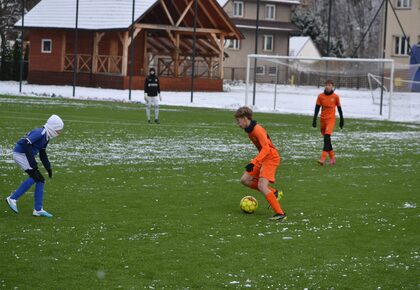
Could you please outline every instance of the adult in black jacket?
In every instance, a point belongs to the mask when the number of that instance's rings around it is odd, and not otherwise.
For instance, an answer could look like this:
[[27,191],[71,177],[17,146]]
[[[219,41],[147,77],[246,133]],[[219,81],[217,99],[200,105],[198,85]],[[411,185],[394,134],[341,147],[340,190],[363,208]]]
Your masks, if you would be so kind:
[[149,73],[149,75],[145,78],[144,89],[144,98],[146,105],[146,112],[149,125],[151,123],[150,116],[150,110],[152,103],[154,107],[154,113],[155,123],[159,125],[159,101],[163,101],[160,92],[160,87],[159,80],[157,76],[154,68],[150,68]]

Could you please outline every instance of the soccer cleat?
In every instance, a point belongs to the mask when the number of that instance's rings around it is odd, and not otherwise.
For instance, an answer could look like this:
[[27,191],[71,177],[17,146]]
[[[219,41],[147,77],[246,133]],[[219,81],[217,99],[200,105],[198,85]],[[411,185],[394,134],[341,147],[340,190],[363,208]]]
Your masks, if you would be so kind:
[[161,124],[160,123],[159,119],[155,119],[155,123],[157,124]]
[[17,202],[17,200],[13,199],[9,196],[10,197],[7,197],[5,201],[6,201],[6,202],[10,208],[11,209],[16,213],[18,213]]
[[277,200],[279,201],[283,196],[284,195],[282,190],[278,191],[277,189],[274,194],[275,194]]
[[325,164],[325,159],[326,158],[322,157],[318,160],[319,165],[322,166]]
[[279,222],[287,220],[287,218],[286,213],[282,213],[284,214],[276,214],[268,219],[274,221],[279,221]]
[[[278,202],[283,196],[284,195],[282,190],[278,191],[279,190],[275,190],[274,194]],[[270,207],[270,205],[268,205],[268,210]]]
[[329,165],[335,165],[336,164],[336,160],[337,159],[333,158],[329,160]]
[[53,215],[42,209],[39,211],[38,211],[34,209],[33,212],[33,216],[41,217],[45,217],[49,218],[53,217]]

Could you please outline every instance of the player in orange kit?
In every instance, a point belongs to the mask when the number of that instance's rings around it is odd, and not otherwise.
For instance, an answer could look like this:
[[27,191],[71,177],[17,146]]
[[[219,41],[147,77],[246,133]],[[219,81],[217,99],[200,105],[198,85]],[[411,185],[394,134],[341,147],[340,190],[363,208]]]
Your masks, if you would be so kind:
[[282,221],[287,219],[285,212],[282,209],[277,199],[280,196],[277,190],[269,186],[269,183],[274,183],[276,171],[280,163],[280,157],[277,150],[273,144],[264,128],[252,119],[253,111],[247,107],[241,107],[236,112],[234,116],[238,125],[243,129],[259,151],[258,155],[246,166],[246,170],[241,179],[241,183],[248,187],[259,191],[264,194],[266,199],[275,213],[275,215],[270,218],[271,220]]
[[336,161],[334,153],[331,142],[331,136],[333,132],[336,118],[335,113],[335,107],[337,107],[340,117],[340,121],[339,125],[342,130],[344,125],[344,121],[343,114],[340,102],[339,96],[335,94],[333,89],[334,85],[333,81],[327,80],[325,83],[325,87],[324,92],[319,95],[317,99],[315,109],[312,126],[316,129],[317,123],[317,117],[320,109],[322,106],[321,117],[321,133],[324,137],[324,145],[321,157],[319,161],[318,161],[320,165],[324,165],[328,154],[330,158],[329,165],[333,165],[336,164]]

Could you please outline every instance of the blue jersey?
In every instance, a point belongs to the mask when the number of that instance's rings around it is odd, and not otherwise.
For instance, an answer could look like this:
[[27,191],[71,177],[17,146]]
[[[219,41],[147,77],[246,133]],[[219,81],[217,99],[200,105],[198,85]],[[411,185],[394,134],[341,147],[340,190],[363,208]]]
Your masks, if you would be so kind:
[[37,155],[41,149],[45,149],[47,147],[48,143],[47,136],[44,128],[36,128],[28,133],[16,143],[16,145],[14,149],[14,152],[21,153],[25,153],[24,149],[23,144],[29,142],[32,146],[33,156]]

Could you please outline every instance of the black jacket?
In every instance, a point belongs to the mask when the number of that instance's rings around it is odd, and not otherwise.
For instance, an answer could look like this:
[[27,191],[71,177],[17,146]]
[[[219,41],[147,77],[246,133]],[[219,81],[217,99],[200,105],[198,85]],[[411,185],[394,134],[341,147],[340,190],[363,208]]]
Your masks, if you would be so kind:
[[148,94],[146,95],[153,97],[158,95],[159,93],[160,95],[160,86],[158,77],[157,77],[154,75],[150,75],[145,78],[144,88],[144,92]]

